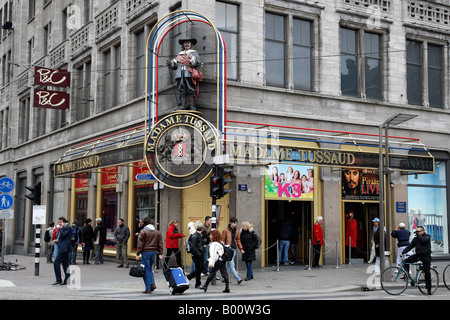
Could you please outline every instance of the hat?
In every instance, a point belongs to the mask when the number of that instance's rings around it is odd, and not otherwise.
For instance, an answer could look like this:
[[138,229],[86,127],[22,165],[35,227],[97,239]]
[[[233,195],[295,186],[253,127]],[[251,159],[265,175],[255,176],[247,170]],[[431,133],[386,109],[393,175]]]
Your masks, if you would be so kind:
[[202,224],[197,225],[197,229],[196,227],[197,231],[200,231],[204,229],[204,225]]
[[400,222],[398,226],[403,229],[404,228],[406,227],[405,223],[401,222],[401,224]]
[[379,218],[375,218],[371,221],[374,222],[380,222],[380,219]]
[[185,38],[183,39],[179,39],[178,42],[180,45],[184,45],[182,44],[186,41],[189,41],[193,44],[191,45],[196,45],[197,41],[195,38]]
[[96,218],[97,223],[98,222],[102,221],[102,219],[100,218]]

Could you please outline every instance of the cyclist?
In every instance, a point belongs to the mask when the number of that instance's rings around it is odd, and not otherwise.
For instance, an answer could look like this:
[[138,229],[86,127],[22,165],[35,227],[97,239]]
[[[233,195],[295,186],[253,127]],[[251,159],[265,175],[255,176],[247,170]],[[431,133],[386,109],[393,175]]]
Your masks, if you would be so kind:
[[[431,261],[431,244],[430,235],[426,234],[423,226],[418,226],[415,233],[416,235],[415,237],[408,246],[403,249],[403,254],[405,254],[415,247],[416,251],[414,255],[407,257],[404,261],[407,263],[413,263],[419,261],[423,262],[423,269],[425,276],[426,287],[428,295],[432,295],[431,288],[431,275],[430,271]],[[409,264],[405,264],[405,267],[409,273]]]

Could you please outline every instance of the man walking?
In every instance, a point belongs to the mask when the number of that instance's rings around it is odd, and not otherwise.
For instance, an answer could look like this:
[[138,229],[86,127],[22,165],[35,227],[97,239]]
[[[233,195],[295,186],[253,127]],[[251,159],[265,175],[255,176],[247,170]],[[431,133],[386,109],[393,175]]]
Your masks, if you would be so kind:
[[[66,285],[67,281],[70,276],[68,272],[69,262],[69,255],[72,249],[71,240],[72,228],[68,225],[68,221],[64,217],[60,217],[58,222],[60,227],[59,230],[58,238],[55,240],[58,245],[58,254],[54,262],[54,271],[56,279],[55,283],[52,285]],[[62,264],[65,277],[63,282],[61,275],[61,264]]]
[[243,254],[244,252],[243,247],[240,240],[240,235],[238,230],[236,226],[238,221],[236,217],[231,217],[229,221],[230,222],[228,226],[222,233],[222,239],[225,245],[229,245],[233,250],[233,256],[232,260],[227,262],[227,273],[230,269],[238,284],[239,284],[244,280],[239,277],[235,267],[234,259],[236,255],[236,251],[237,247]]
[[[408,263],[413,263],[418,261],[422,261],[423,265],[423,269],[425,276],[426,287],[428,295],[432,295],[431,288],[431,275],[430,271],[431,263],[431,244],[430,235],[426,234],[423,226],[418,226],[415,233],[416,235],[409,245],[403,249],[403,254],[405,254],[415,247],[417,253],[403,260]],[[405,264],[406,269],[409,273],[409,264]]]
[[114,236],[116,243],[116,256],[118,263],[118,268],[125,266],[127,269],[129,266],[127,251],[127,242],[130,236],[130,231],[128,227],[124,223],[124,219],[120,218],[118,221],[118,225],[114,232]]

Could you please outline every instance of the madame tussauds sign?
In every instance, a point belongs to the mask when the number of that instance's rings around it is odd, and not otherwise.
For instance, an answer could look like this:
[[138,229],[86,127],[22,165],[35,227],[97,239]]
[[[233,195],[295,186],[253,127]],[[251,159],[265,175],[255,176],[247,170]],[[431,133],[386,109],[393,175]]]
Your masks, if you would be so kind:
[[159,121],[152,129],[146,138],[145,145],[145,159],[150,170],[158,181],[170,187],[177,188],[186,188],[194,185],[200,182],[209,175],[213,161],[214,156],[219,154],[219,137],[217,131],[212,124],[199,116],[197,112],[193,112],[177,111],[170,114]]

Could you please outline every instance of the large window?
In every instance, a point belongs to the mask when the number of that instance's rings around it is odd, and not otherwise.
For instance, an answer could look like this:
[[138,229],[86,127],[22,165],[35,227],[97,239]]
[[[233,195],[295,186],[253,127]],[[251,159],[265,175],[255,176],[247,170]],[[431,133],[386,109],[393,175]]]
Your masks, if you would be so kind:
[[447,194],[446,169],[446,162],[435,161],[435,172],[431,174],[410,175],[408,183],[408,207],[409,211],[408,218],[409,227],[412,232],[418,226],[423,225],[427,233],[431,236],[432,244],[432,252],[437,253],[441,252],[449,253],[448,240]]
[[443,108],[444,105],[443,100],[444,95],[443,90],[443,46],[431,44],[427,42],[413,41],[408,40],[406,43],[407,75],[407,96],[409,104],[418,105],[423,105],[432,107]]
[[[155,219],[155,192],[153,189],[153,185],[139,186],[135,187],[135,215],[133,229],[132,231],[135,235],[139,229],[139,221],[148,216],[152,219]],[[135,249],[137,246],[137,237],[134,237],[134,241],[133,243]]]
[[114,46],[107,50],[103,53],[104,65],[104,90],[103,92],[104,110],[107,110],[120,104],[121,80],[121,47],[119,43],[118,45]]
[[285,27],[285,18],[284,16],[266,13],[265,45],[266,65],[266,84],[272,86],[285,87],[285,60],[286,56],[285,51],[286,46]]
[[381,71],[382,58],[380,45],[381,35],[367,32],[363,30],[357,30],[346,28],[341,28],[340,32],[341,60],[341,89],[342,95],[378,100],[382,100]]
[[295,89],[307,90],[311,90],[312,84],[312,62],[311,58],[312,50],[312,45],[311,22],[298,19],[293,19],[293,80]]
[[220,31],[224,39],[226,44],[227,54],[227,78],[230,79],[236,80],[238,76],[238,63],[237,65],[238,54],[238,6],[233,4],[229,4],[221,2],[216,2],[216,26]]

